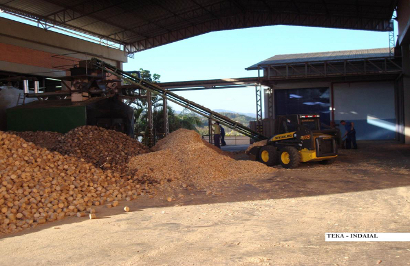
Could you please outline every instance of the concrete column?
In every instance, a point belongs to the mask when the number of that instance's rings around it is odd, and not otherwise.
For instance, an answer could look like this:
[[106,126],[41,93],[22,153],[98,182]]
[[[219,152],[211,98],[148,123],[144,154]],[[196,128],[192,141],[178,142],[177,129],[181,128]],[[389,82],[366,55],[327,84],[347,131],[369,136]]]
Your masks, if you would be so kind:
[[410,49],[409,44],[403,44],[402,47],[402,57],[403,79],[403,83],[404,113],[404,132],[405,142],[406,144],[410,144]]

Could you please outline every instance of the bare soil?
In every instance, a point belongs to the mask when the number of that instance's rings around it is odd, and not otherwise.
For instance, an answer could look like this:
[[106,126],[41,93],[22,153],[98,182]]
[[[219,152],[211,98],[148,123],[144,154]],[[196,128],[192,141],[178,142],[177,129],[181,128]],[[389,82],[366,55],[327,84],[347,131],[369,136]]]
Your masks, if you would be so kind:
[[[116,208],[97,207],[97,220],[73,217],[57,222],[44,225],[12,235],[7,235],[0,239],[0,265],[221,265],[410,265],[410,242],[325,242],[324,236],[326,232],[410,232],[410,146],[393,142],[381,141],[377,142],[359,142],[359,150],[341,150],[337,161],[331,165],[312,163],[302,164],[298,169],[288,170],[277,166],[272,174],[231,179],[213,185],[213,191],[199,190],[189,187],[174,191],[158,191],[156,195],[145,195],[133,201],[124,201]],[[248,158],[236,152],[236,159],[243,160]],[[125,205],[130,207],[130,213],[122,211]]]

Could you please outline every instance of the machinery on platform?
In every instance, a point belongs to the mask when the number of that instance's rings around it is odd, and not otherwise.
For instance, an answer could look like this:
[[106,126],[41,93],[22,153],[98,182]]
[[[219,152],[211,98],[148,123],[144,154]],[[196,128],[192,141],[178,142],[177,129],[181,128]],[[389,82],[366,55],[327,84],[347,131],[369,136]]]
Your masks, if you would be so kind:
[[34,82],[34,93],[30,91],[28,79],[23,77],[24,91],[24,98],[37,98],[36,102],[7,109],[7,129],[15,131],[53,131],[65,133],[76,127],[84,125],[95,125],[123,132],[134,137],[134,119],[132,105],[140,99],[147,103],[147,128],[145,133],[147,137],[149,146],[154,145],[155,136],[153,130],[153,113],[152,98],[159,96],[163,98],[164,136],[169,133],[167,106],[167,100],[171,101],[200,115],[206,117],[211,121],[216,121],[249,137],[256,141],[266,139],[262,134],[205,107],[193,102],[155,84],[141,78],[139,73],[124,71],[97,58],[89,60],[80,61],[74,67],[70,68],[70,76],[47,79],[56,81],[60,84],[57,89],[45,89],[41,92],[38,82]]
[[338,155],[338,145],[340,142],[340,131],[337,129],[327,129],[321,130],[320,116],[316,114],[303,115],[299,114],[295,115],[278,116],[275,121],[274,136],[267,140],[266,145],[254,147],[248,152],[252,159],[257,160],[269,166],[280,164],[286,168],[296,168],[301,162],[318,161],[326,164],[331,163]]

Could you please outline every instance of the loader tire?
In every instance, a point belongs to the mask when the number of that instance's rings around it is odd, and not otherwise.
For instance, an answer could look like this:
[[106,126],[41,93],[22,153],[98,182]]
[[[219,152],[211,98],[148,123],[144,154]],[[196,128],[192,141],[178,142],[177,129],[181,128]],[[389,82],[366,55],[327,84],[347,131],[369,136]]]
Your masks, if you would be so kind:
[[277,152],[276,147],[269,145],[265,146],[264,146],[260,149],[259,156],[259,161],[267,165],[268,166],[274,166],[277,161]]
[[293,147],[285,147],[281,149],[280,157],[280,161],[281,165],[285,168],[290,168],[290,169],[298,167],[299,163],[300,165],[300,159],[301,161],[300,155],[297,149]]

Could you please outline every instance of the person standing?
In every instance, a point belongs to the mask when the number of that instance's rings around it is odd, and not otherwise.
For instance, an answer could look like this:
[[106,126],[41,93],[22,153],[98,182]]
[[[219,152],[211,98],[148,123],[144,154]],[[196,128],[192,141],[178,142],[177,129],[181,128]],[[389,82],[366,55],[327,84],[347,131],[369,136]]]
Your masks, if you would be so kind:
[[221,146],[226,146],[225,137],[225,130],[220,124],[221,138]]
[[221,148],[220,145],[220,137],[221,129],[219,123],[220,122],[216,122],[212,125],[214,132],[214,145],[219,148]]
[[346,137],[346,149],[351,149],[351,145],[353,144],[353,148],[356,149],[357,149],[356,137],[356,133],[353,122],[347,122],[343,120],[339,123],[345,127],[345,133],[343,137],[343,138]]

